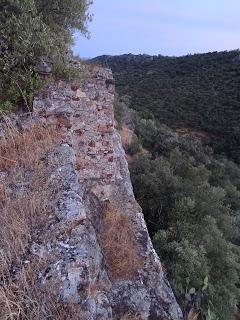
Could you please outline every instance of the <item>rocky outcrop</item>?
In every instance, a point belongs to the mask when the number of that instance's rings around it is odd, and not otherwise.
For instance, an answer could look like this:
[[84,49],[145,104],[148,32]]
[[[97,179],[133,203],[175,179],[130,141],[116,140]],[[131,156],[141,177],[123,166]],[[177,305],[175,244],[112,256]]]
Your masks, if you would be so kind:
[[[44,286],[54,291],[63,302],[80,306],[81,314],[76,313],[74,319],[90,320],[101,319],[156,319],[174,320],[181,319],[181,312],[162,269],[160,261],[153,248],[144,220],[142,212],[134,197],[127,164],[121,143],[119,134],[115,128],[113,110],[114,88],[111,70],[96,67],[80,82],[51,81],[48,85],[35,99],[31,118],[21,122],[22,127],[27,128],[32,121],[35,125],[53,130],[55,134],[44,155],[39,157],[41,164],[41,179],[45,184],[46,194],[45,198],[47,217],[43,226],[30,240],[28,253],[23,258],[26,263],[31,263],[36,256],[41,258],[42,263],[38,277],[39,286]],[[32,182],[35,170],[27,168],[23,176],[30,180],[23,187],[8,185],[7,192],[23,195],[29,189],[34,193],[40,192],[39,185]],[[3,177],[5,185],[11,173],[9,168],[5,167]]]

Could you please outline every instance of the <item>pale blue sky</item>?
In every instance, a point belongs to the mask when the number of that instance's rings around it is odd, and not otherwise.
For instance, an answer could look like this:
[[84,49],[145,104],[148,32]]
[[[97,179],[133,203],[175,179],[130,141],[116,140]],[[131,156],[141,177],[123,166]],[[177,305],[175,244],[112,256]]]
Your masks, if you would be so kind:
[[195,53],[235,49],[240,47],[240,0],[139,0],[94,0],[94,4],[91,8],[91,11],[94,15],[93,20],[89,25],[89,30],[91,34],[90,40],[87,40],[81,36],[75,36],[74,52],[86,58],[104,54],[115,54],[132,53],[137,54],[141,53],[171,55],[182,55],[190,53]]

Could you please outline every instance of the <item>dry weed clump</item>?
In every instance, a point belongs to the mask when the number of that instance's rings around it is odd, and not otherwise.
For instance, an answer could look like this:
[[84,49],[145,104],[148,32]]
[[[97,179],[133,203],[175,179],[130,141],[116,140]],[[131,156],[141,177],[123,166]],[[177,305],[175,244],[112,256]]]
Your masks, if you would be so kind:
[[78,62],[79,61],[81,65],[86,66],[91,72],[94,71],[95,68],[98,68],[102,66],[97,62],[92,60],[86,59],[84,59],[78,58]]
[[105,259],[109,276],[112,280],[133,279],[138,276],[138,270],[142,269],[144,264],[144,259],[139,254],[139,249],[135,239],[134,240],[133,224],[127,214],[118,209],[114,204],[106,203],[103,207],[101,227],[99,238]]
[[200,320],[200,312],[195,311],[197,310],[191,309],[188,314],[187,316],[187,320]]
[[[72,305],[66,305],[60,301],[57,295],[58,290],[46,288],[39,283],[39,273],[45,269],[47,261],[42,257],[30,255],[31,246],[33,242],[43,241],[47,233],[48,218],[51,211],[48,205],[49,192],[48,185],[48,168],[44,163],[44,157],[52,148],[60,134],[55,128],[45,127],[41,124],[30,124],[26,130],[20,131],[6,120],[5,135],[0,140],[0,173],[8,174],[6,178],[0,176],[0,275],[0,320],[35,320],[50,319],[55,320],[76,319],[76,314],[82,313],[78,306]],[[18,185],[28,187],[19,193],[17,189]],[[8,191],[10,185],[12,190]]]
[[43,198],[43,194],[38,194],[38,198],[35,198],[34,194],[29,194],[15,199],[10,197],[3,202],[0,207],[1,209],[0,218],[1,222],[0,239],[0,276],[4,277],[10,269],[20,265],[24,256],[26,256],[29,244],[33,239],[34,233],[42,227],[46,221],[47,217],[47,213],[45,210],[44,205],[45,199]]
[[[4,264],[2,260],[3,255],[9,267],[14,260],[15,264],[25,253],[26,248],[35,230],[43,224],[46,219],[47,179],[47,168],[44,169],[42,159],[52,147],[55,139],[56,133],[50,128],[45,128],[40,125],[29,125],[29,129],[22,132],[18,130],[7,120],[5,128],[5,134],[0,141],[0,172],[7,174],[6,181],[1,178],[0,185],[0,219],[1,223],[0,236],[0,260],[0,272]],[[23,190],[18,192],[17,187],[23,186]],[[25,171],[30,171],[32,174],[26,176]],[[11,191],[5,189],[11,186]]]
[[53,128],[45,127],[41,124],[34,124],[30,125],[28,129],[21,132],[14,127],[10,122],[6,122],[5,129],[6,134],[2,138],[0,141],[0,171],[4,171],[8,169],[12,166],[19,166],[23,168],[31,169],[39,160],[51,147],[53,143],[54,139],[56,135],[56,130]]
[[38,280],[37,276],[42,262],[37,258],[36,261],[22,268],[18,275],[17,281],[10,280],[8,283],[2,283],[0,287],[0,319],[3,320],[41,320],[45,319],[54,320],[83,319],[80,317],[85,314],[78,305],[65,303],[59,300],[54,287],[49,288],[42,286],[41,287],[36,284]]

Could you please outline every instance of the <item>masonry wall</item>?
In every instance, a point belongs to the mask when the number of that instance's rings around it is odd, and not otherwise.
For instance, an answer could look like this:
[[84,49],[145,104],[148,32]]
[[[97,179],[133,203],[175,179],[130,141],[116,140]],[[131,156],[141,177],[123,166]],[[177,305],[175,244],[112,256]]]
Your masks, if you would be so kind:
[[[13,181],[16,170],[13,165],[3,167],[0,175],[2,184],[9,195],[22,198],[31,191],[31,195],[41,195],[41,203],[44,207],[44,221],[28,242],[28,249],[22,258],[29,265],[39,257],[42,265],[38,270],[37,279],[39,287],[43,286],[55,291],[57,297],[66,304],[77,305],[80,311],[72,319],[153,319],[181,319],[181,312],[162,269],[160,261],[153,248],[149,237],[141,210],[134,197],[127,164],[121,143],[119,134],[115,128],[113,109],[114,93],[113,77],[110,70],[96,67],[89,72],[82,81],[70,82],[52,80],[49,84],[35,99],[32,116],[12,115],[11,122],[22,130],[35,131],[33,135],[36,139],[36,154],[38,149],[38,128],[45,128],[48,139],[43,154],[36,159],[37,167],[27,168],[23,161],[16,166],[22,168],[25,183],[24,187]],[[2,136],[6,135],[6,126],[2,125]]]

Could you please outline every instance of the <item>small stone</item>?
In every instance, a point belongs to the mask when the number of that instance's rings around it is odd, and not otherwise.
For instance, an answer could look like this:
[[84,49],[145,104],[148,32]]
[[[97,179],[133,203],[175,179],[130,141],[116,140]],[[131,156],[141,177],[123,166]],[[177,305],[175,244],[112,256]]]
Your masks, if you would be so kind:
[[93,141],[89,141],[91,142],[88,144],[90,147],[95,147],[96,145],[97,144]]
[[84,130],[82,129],[76,129],[78,130],[74,130],[74,133],[78,135],[79,136],[81,136],[84,132]]
[[77,89],[76,94],[76,98],[80,98],[78,99],[82,98],[86,98],[86,93],[82,91],[80,90],[82,89]]

